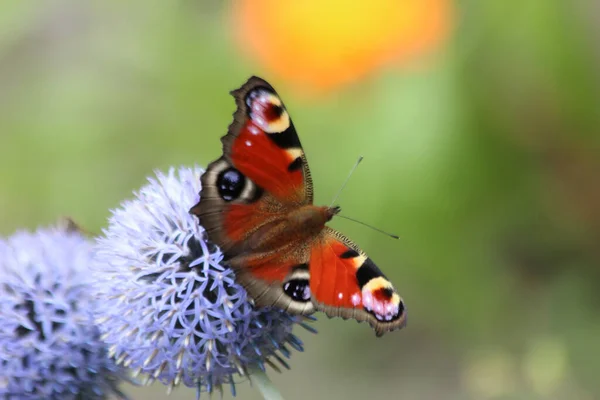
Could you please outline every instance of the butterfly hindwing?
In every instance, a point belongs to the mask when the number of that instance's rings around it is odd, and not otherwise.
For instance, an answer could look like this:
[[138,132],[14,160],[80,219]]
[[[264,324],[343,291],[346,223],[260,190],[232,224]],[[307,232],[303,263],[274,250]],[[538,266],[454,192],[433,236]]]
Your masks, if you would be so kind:
[[320,236],[312,245],[310,260],[310,287],[312,299],[316,309],[324,312],[331,317],[353,318],[359,321],[367,321],[376,331],[377,335],[381,335],[385,332],[401,328],[406,322],[406,314],[404,304],[402,300],[391,283],[368,256],[347,238],[335,230],[325,227]]
[[258,307],[274,306],[294,314],[302,314],[307,315],[316,311],[311,300],[309,283],[310,279],[308,268],[309,249],[293,249],[289,246],[292,253],[274,253],[269,257],[238,256],[232,260],[232,265],[236,271],[236,278],[245,288],[250,296]]

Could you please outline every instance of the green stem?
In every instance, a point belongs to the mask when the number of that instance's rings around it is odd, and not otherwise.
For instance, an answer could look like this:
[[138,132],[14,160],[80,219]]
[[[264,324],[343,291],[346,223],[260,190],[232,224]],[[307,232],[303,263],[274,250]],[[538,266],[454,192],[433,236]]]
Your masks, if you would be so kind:
[[265,372],[257,368],[251,371],[250,376],[252,383],[255,383],[262,395],[265,400],[283,400],[283,398],[279,391],[275,387],[272,382],[268,377]]

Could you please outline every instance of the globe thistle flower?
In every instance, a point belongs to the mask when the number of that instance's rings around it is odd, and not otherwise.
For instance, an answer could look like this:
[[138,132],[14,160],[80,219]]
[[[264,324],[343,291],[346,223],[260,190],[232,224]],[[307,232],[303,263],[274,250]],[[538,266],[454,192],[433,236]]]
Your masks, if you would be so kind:
[[144,373],[148,384],[157,380],[169,386],[169,391],[180,383],[197,389],[197,395],[229,383],[235,396],[234,376],[254,370],[265,370],[265,363],[278,369],[274,360],[288,369],[285,359],[290,356],[290,347],[302,351],[302,343],[291,331],[296,322],[311,330],[300,318],[275,309],[254,309],[244,289],[236,283],[233,271],[222,263],[223,256],[219,248],[207,242],[204,230],[187,210],[199,200],[201,168],[170,169],[167,175],[159,172],[136,195],[134,200],[124,202],[112,215],[103,237],[98,239],[96,254],[96,276],[101,307],[97,311],[97,320],[110,352],[117,362],[134,370],[134,375]]
[[121,372],[107,356],[106,348],[100,340],[100,332],[93,324],[92,310],[95,304],[90,294],[90,280],[91,244],[78,232],[55,228],[39,230],[35,233],[21,232],[0,243],[0,399],[102,399],[114,394],[123,397],[116,387]]

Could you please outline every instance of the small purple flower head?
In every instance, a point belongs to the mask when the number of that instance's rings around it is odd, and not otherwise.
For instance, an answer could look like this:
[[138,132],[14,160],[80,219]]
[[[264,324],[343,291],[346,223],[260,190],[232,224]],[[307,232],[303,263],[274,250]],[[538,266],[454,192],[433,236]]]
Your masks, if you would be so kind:
[[96,254],[96,275],[101,306],[97,311],[97,320],[111,355],[121,364],[147,376],[149,383],[157,379],[171,388],[182,382],[187,386],[210,392],[223,384],[230,384],[235,395],[234,374],[245,375],[254,368],[264,369],[265,364],[276,367],[275,360],[288,367],[281,356],[290,357],[288,345],[302,352],[302,342],[290,332],[296,322],[311,330],[302,319],[274,309],[254,310],[244,289],[236,283],[233,271],[222,263],[223,255],[217,247],[207,242],[204,230],[187,210],[199,200],[201,168],[171,169],[167,175],[160,173],[138,192],[134,200],[124,202],[120,208],[114,211],[103,237],[99,238]]
[[103,399],[112,394],[122,395],[116,387],[119,380],[120,370],[108,356],[104,343],[100,339],[100,331],[94,326],[92,313],[94,302],[90,294],[90,284],[91,244],[78,232],[55,228],[39,230],[35,233],[20,232],[0,243],[0,399]]

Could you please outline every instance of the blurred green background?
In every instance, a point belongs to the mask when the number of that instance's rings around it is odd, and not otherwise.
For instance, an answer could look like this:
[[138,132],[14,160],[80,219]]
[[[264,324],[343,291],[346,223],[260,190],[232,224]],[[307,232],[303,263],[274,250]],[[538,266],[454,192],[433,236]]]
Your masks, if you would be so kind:
[[[331,399],[600,399],[600,105],[600,8],[597,1],[457,1],[454,31],[441,49],[408,69],[389,65],[362,81],[315,98],[300,96],[286,80],[268,74],[258,61],[248,59],[232,39],[228,1],[92,2],[65,0],[4,2],[0,3],[0,234],[52,223],[67,214],[95,233],[105,226],[109,211],[139,188],[153,171],[175,165],[204,165],[221,155],[219,138],[226,132],[235,105],[228,93],[254,74],[269,79],[286,101],[310,161],[317,203],[328,204],[359,154],[366,157],[339,200],[345,214],[401,235],[398,242],[348,221],[336,220],[333,224],[362,246],[381,267],[405,298],[409,312],[409,327],[377,339],[367,325],[319,316],[317,336],[298,329],[307,351],[292,355],[292,371],[269,374],[286,399],[324,398]],[[156,384],[150,388],[123,388],[135,399],[166,399],[165,389]],[[260,399],[257,391],[244,382],[238,388],[238,398]],[[194,399],[194,389],[178,388],[170,399]]]

